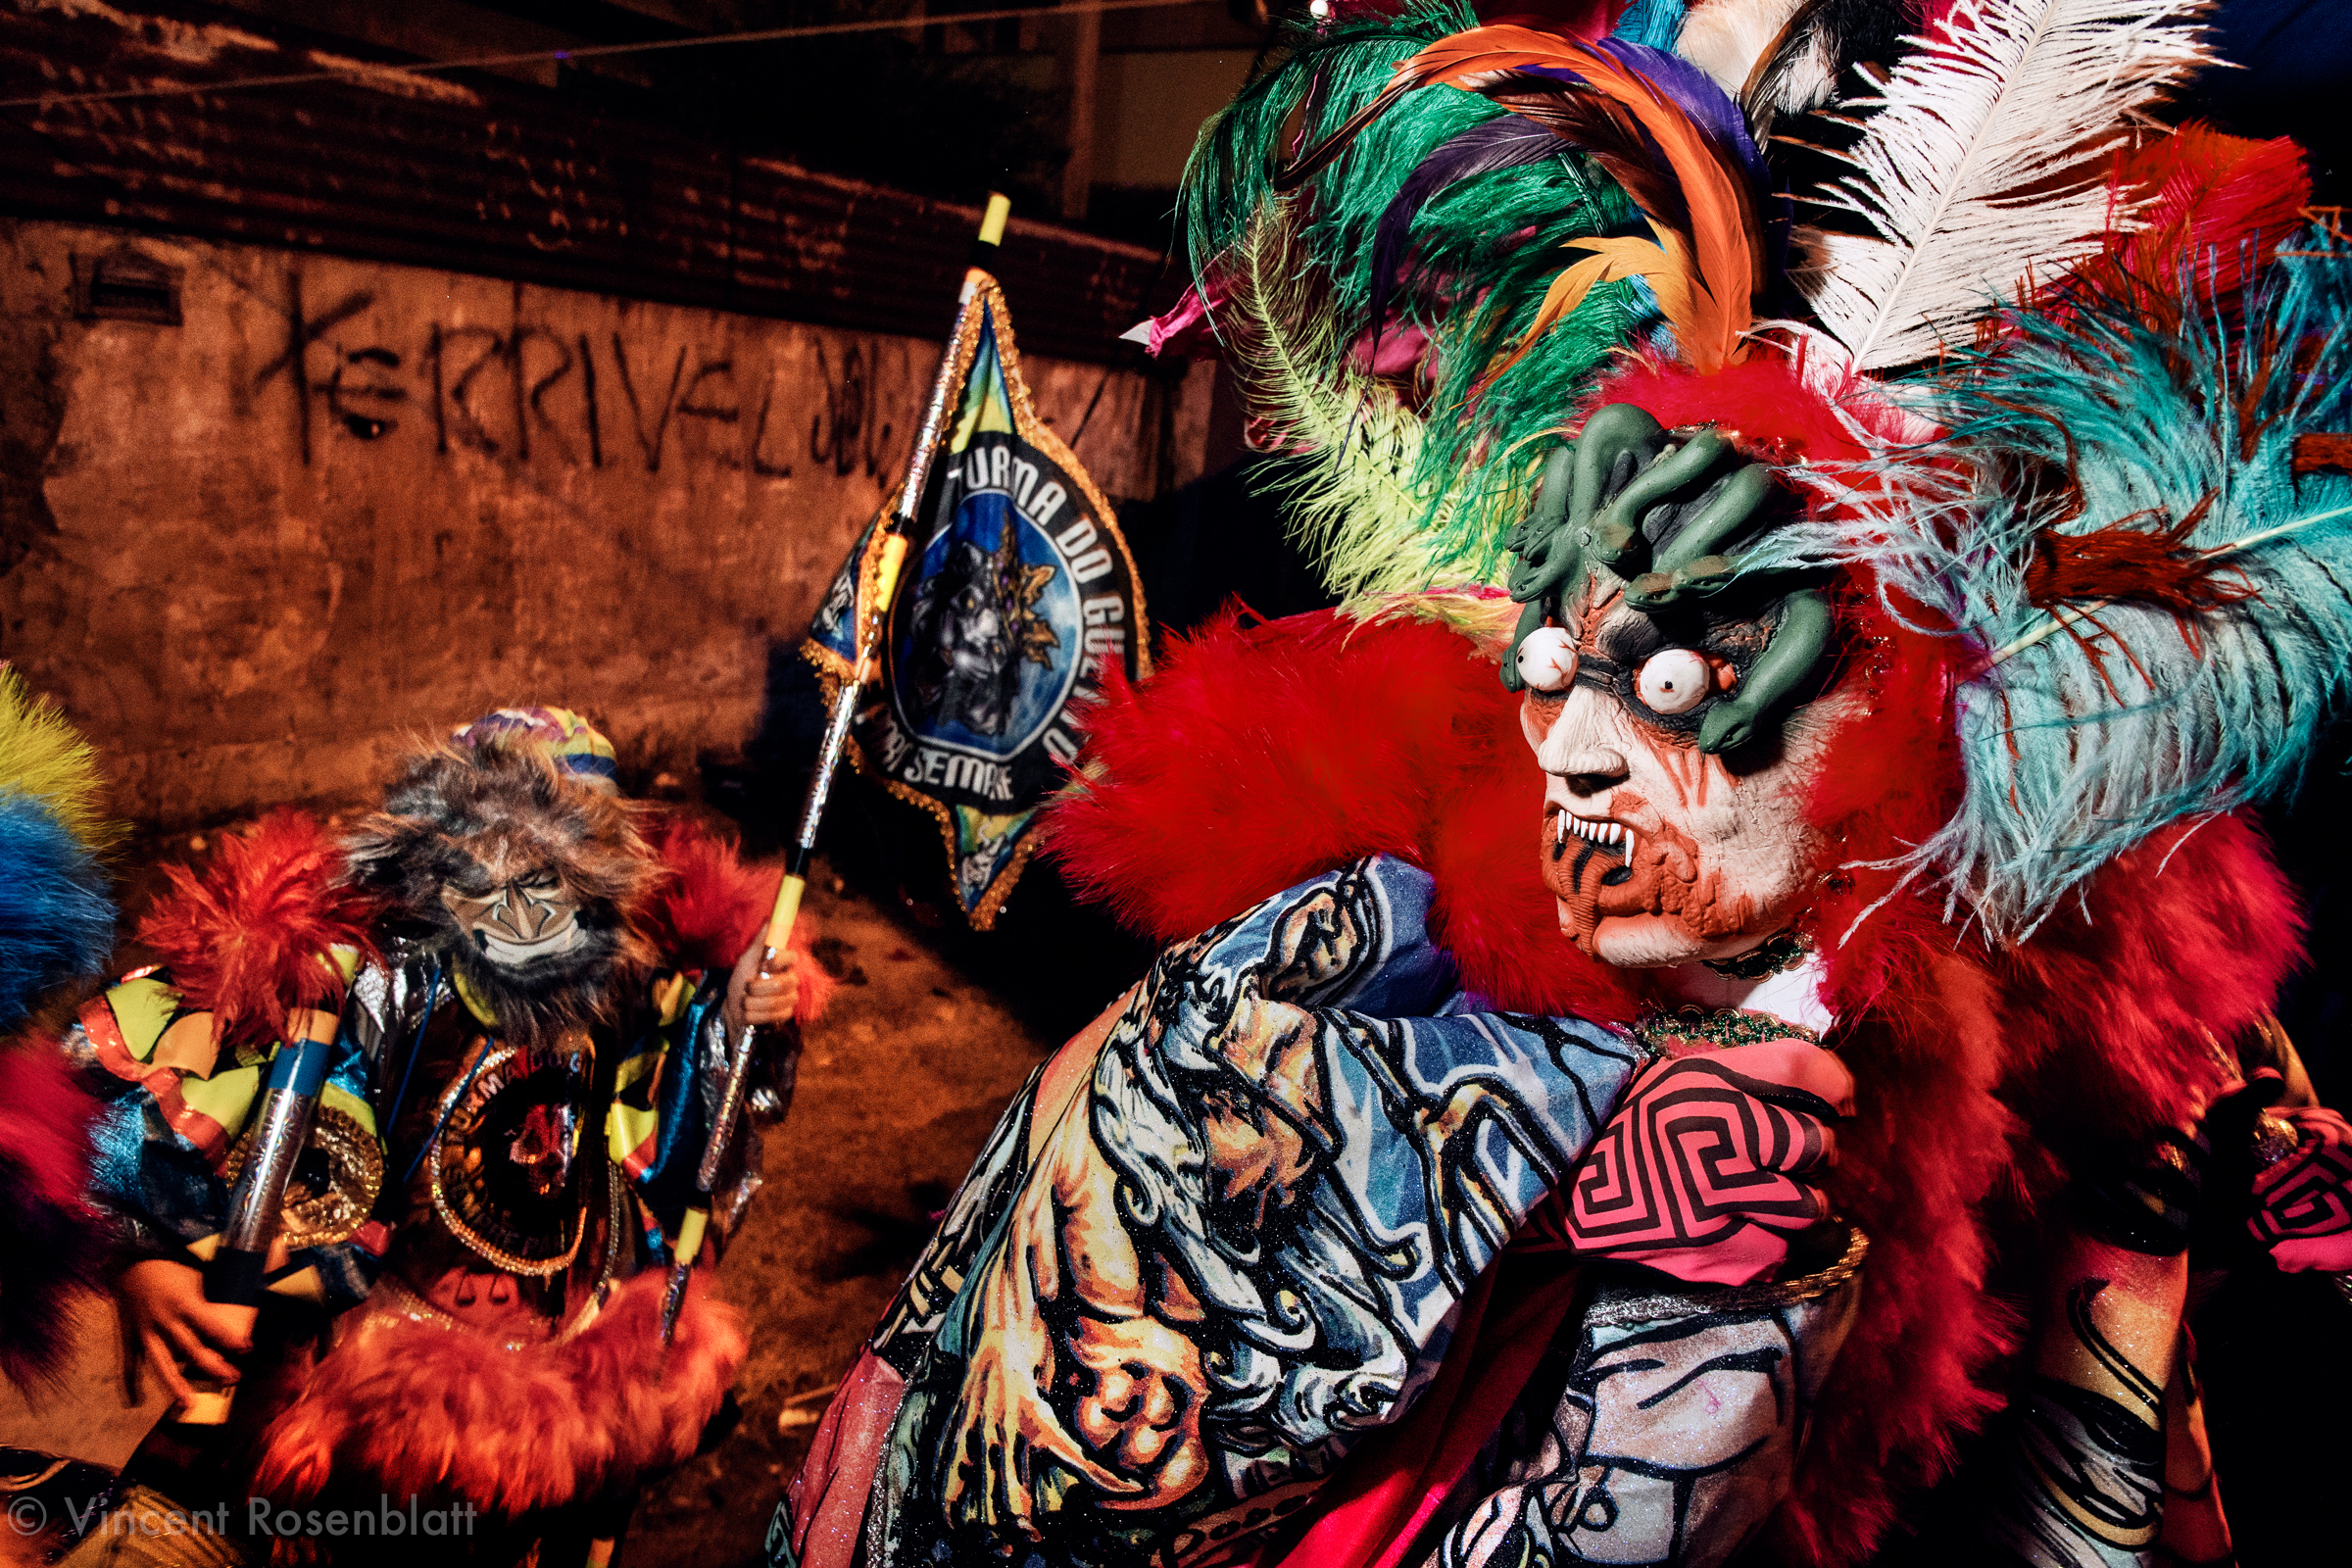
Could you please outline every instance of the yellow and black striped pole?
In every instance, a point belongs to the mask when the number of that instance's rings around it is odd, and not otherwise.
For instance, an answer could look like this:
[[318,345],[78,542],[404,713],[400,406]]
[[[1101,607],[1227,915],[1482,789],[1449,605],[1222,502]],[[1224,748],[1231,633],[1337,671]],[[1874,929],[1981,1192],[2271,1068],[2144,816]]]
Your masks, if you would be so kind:
[[[960,346],[970,334],[972,314],[981,309],[1010,206],[1008,197],[992,191],[963,279],[956,320],[925,407],[906,476],[883,529],[870,597],[857,631],[856,666],[838,688],[766,930],[760,973],[765,977],[785,950],[804,894],[808,863],[861,691],[874,676],[914,524],[956,395]],[[697,1174],[697,1201],[685,1214],[675,1245],[661,1323],[662,1343],[670,1341],[693,1264],[699,1255],[709,1222],[710,1199],[749,1081],[749,1069],[759,1031],[746,1024],[732,1047],[724,1089]]]

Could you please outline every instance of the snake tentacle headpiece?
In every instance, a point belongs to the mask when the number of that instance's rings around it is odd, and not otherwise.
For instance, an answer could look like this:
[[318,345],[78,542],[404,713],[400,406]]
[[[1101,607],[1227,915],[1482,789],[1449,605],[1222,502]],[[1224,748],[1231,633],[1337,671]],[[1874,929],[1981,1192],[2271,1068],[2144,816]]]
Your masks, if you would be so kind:
[[1554,30],[1480,22],[1454,0],[1416,0],[1305,26],[1200,139],[1184,203],[1196,286],[1149,334],[1153,349],[1214,352],[1235,370],[1259,447],[1306,456],[1288,499],[1333,588],[1362,606],[1413,596],[1492,629],[1505,686],[1544,695],[1581,685],[1613,693],[1634,720],[1736,768],[1759,765],[1846,675],[1932,662],[1876,732],[1957,759],[1937,825],[1898,844],[1875,868],[1998,944],[2024,940],[2098,868],[2159,829],[2290,790],[2352,682],[2352,384],[2329,370],[2352,344],[2352,246],[2309,224],[2298,150],[2161,122],[2168,96],[2212,60],[2197,0],[1946,0],[1805,6],[1760,49],[1671,0],[1585,7]]

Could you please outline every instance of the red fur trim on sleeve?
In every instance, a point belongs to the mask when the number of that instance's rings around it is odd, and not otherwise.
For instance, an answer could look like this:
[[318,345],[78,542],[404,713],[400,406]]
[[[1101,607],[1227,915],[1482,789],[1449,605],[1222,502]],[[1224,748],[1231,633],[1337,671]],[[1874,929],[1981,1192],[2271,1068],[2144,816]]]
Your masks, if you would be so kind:
[[[735,843],[679,814],[662,814],[648,824],[647,836],[667,874],[643,916],[646,932],[669,962],[724,973],[731,969],[745,949],[760,938],[771,911],[782,872],[776,865],[745,865]],[[821,1016],[837,984],[814,959],[810,950],[812,919],[805,912],[796,921],[788,945],[800,957],[796,1017],[805,1024]]]
[[57,1373],[68,1349],[66,1298],[74,1290],[96,1283],[101,1242],[96,1219],[84,1202],[90,1157],[88,1127],[97,1105],[74,1081],[54,1040],[37,1036],[0,1048],[0,1375],[24,1388],[43,1384]]
[[818,1020],[828,1007],[839,982],[816,960],[811,948],[811,920],[804,916],[797,919],[788,943],[791,952],[798,956],[795,1017],[797,1022],[806,1024]]
[[288,1011],[304,1005],[338,1007],[344,985],[325,956],[335,947],[351,947],[373,956],[368,925],[374,908],[368,897],[342,883],[346,862],[341,847],[316,818],[285,808],[263,817],[248,834],[225,834],[201,871],[178,865],[165,867],[171,885],[139,922],[135,938],[164,959],[186,1006],[215,1013],[222,1045],[264,1045],[279,1037]]
[[398,1321],[360,1326],[318,1363],[302,1394],[262,1433],[254,1479],[255,1493],[288,1508],[346,1498],[371,1506],[380,1494],[431,1507],[468,1501],[494,1520],[508,1520],[624,1491],[690,1458],[741,1362],[747,1345],[736,1309],[704,1294],[699,1273],[665,1356],[657,1337],[663,1272],[652,1269],[618,1286],[596,1323],[567,1342],[515,1351],[495,1348],[472,1333]]
[[1541,779],[1517,725],[1519,703],[1469,640],[1439,624],[1400,618],[1365,623],[1326,611],[1245,629],[1231,612],[1170,646],[1154,676],[1138,688],[1115,678],[1090,718],[1087,773],[1047,815],[1048,844],[1083,896],[1105,902],[1128,923],[1164,942],[1188,937],[1302,879],[1374,853],[1393,854],[1428,868],[1440,884],[1432,936],[1454,956],[1466,986],[1505,1008],[1577,1012],[1604,1020],[1631,1017],[1631,983],[1583,957],[1557,931],[1554,900],[1540,878]]

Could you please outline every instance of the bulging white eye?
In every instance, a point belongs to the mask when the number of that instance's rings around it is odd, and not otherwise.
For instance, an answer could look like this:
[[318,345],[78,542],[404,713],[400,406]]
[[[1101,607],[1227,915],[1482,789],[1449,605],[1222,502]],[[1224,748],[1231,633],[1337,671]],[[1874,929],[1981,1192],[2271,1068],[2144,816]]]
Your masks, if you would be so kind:
[[1579,665],[1575,643],[1569,632],[1558,626],[1544,626],[1530,632],[1520,643],[1516,657],[1519,675],[1526,686],[1536,691],[1546,693],[1565,691],[1574,680]]
[[1691,710],[1708,695],[1713,683],[1712,669],[1697,651],[1677,648],[1661,651],[1644,662],[1637,675],[1637,694],[1644,705],[1660,714],[1679,714]]

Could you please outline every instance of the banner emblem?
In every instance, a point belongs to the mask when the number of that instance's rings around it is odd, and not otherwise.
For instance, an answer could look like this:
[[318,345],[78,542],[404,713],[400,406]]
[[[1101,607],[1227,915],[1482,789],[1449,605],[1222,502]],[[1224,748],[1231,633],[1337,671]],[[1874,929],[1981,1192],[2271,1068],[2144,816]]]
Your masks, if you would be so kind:
[[[890,617],[880,682],[860,706],[849,742],[855,764],[898,796],[930,811],[942,825],[958,904],[975,928],[989,929],[1034,850],[1034,814],[1080,750],[1079,713],[1113,666],[1132,679],[1149,673],[1149,630],[1142,588],[1111,509],[1066,446],[1037,418],[1024,383],[1001,290],[990,284],[971,330],[949,349],[961,365],[956,414],[918,514],[928,530],[917,537]],[[829,697],[855,663],[854,638],[870,597],[881,541],[878,517],[819,609],[805,652],[820,667]]]

